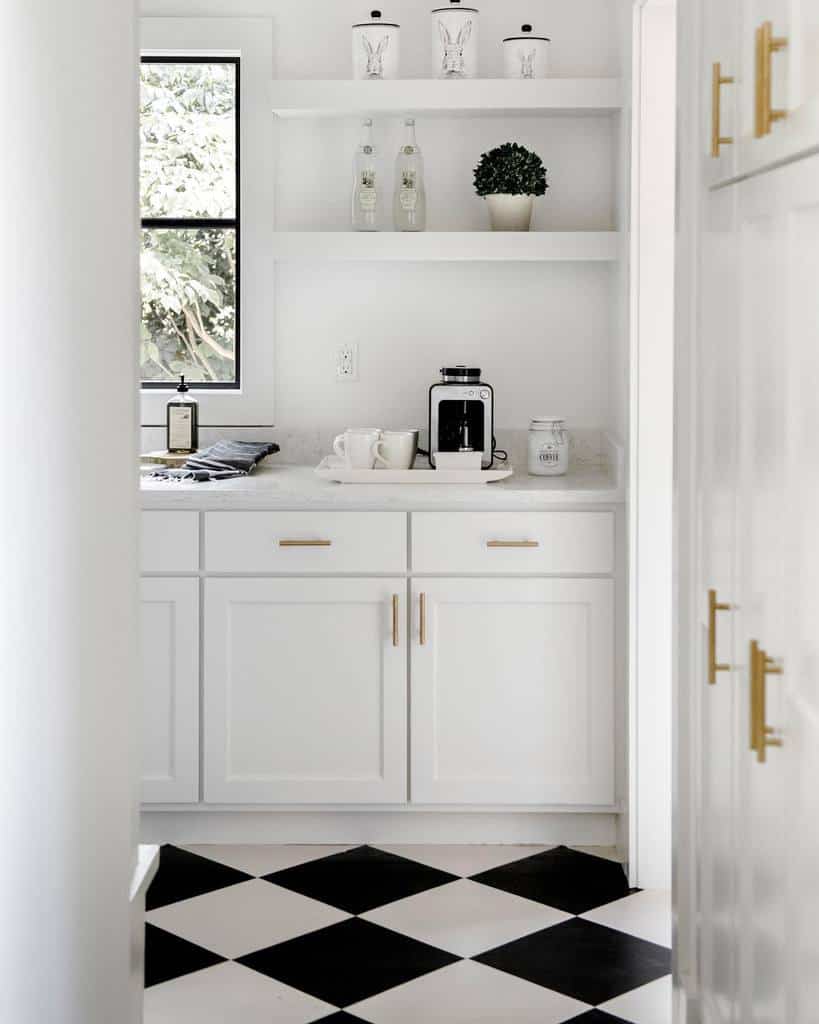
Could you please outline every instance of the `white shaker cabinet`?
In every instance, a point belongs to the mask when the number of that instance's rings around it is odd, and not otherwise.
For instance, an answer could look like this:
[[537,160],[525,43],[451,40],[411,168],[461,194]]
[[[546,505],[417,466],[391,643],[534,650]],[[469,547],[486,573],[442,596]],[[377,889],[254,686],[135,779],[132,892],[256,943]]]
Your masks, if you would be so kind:
[[362,579],[226,579],[206,580],[204,631],[204,730],[205,758],[204,797],[207,803],[301,804],[306,803],[402,803],[406,801],[406,722],[407,684],[406,579]]
[[141,582],[141,624],[142,798],[146,803],[171,803],[196,802],[199,795],[199,579],[143,578]]
[[412,801],[423,804],[611,805],[614,800],[614,581],[603,579],[432,579],[413,581],[411,727]]

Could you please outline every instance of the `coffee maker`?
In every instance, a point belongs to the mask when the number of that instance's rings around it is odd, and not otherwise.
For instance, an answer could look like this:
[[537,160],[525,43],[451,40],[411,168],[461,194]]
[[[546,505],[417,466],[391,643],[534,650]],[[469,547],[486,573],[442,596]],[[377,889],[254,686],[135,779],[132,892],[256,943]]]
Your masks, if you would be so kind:
[[459,366],[441,368],[439,382],[431,386],[429,393],[429,460],[432,467],[436,466],[435,458],[438,452],[482,452],[482,470],[491,468],[495,459],[494,438],[494,393],[491,386],[481,381],[481,369]]

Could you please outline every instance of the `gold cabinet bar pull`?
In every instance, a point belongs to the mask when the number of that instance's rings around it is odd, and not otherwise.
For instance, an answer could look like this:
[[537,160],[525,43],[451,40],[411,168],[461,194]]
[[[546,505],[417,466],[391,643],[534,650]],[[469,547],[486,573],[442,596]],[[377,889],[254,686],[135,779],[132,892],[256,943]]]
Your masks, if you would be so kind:
[[733,144],[734,140],[733,136],[721,136],[721,86],[735,83],[735,77],[722,75],[720,62],[714,62],[712,69],[712,118],[711,157],[716,158],[720,157],[720,146]]
[[530,540],[510,541],[494,540],[490,540],[486,542],[487,549],[500,549],[521,548],[532,549],[540,547],[539,541]]
[[419,623],[419,641],[421,646],[426,645],[426,594],[422,592],[419,596],[419,614],[420,618]]
[[772,58],[774,54],[786,48],[788,44],[787,38],[774,36],[772,22],[766,20],[756,31],[756,62],[755,125],[755,135],[757,139],[771,133],[773,123],[787,117],[787,110],[772,108]]
[[783,747],[783,740],[774,736],[774,729],[767,725],[767,676],[772,675],[783,675],[783,666],[770,657],[753,639],[750,644],[749,658],[750,664],[750,702],[751,706],[750,747],[757,755],[758,763],[765,763],[768,747]]
[[327,548],[332,545],[332,541],[315,539],[316,540],[278,540],[279,547],[284,548],[316,547],[321,548]]
[[731,605],[727,603],[722,603],[717,600],[717,592],[712,588],[708,593],[708,683],[712,685],[717,683],[717,672],[730,671],[731,665],[717,662],[716,653],[716,617],[718,611],[731,611]]
[[399,626],[398,622],[399,602],[399,596],[395,593],[392,597],[392,643],[394,647],[399,647]]

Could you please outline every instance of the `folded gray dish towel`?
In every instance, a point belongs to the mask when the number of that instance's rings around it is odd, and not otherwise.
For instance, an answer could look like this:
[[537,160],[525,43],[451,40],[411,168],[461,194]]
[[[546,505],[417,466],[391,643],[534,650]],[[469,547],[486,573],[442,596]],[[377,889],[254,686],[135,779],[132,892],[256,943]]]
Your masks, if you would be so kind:
[[234,478],[248,475],[262,459],[281,450],[277,444],[240,441],[220,441],[199,454],[190,457],[181,469],[164,468],[155,470],[148,475],[148,479],[155,480],[198,481],[202,482]]

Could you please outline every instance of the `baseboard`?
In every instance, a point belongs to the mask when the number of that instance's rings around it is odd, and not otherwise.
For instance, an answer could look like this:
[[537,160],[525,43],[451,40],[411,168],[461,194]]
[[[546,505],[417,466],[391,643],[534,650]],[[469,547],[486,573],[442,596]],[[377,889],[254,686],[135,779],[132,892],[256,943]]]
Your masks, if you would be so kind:
[[259,843],[352,844],[374,843],[465,844],[563,844],[589,846],[613,846],[616,842],[616,815],[599,813],[542,813],[423,812],[411,814],[399,812],[360,812],[201,811],[142,811],[140,841],[146,843],[224,843],[247,844]]

